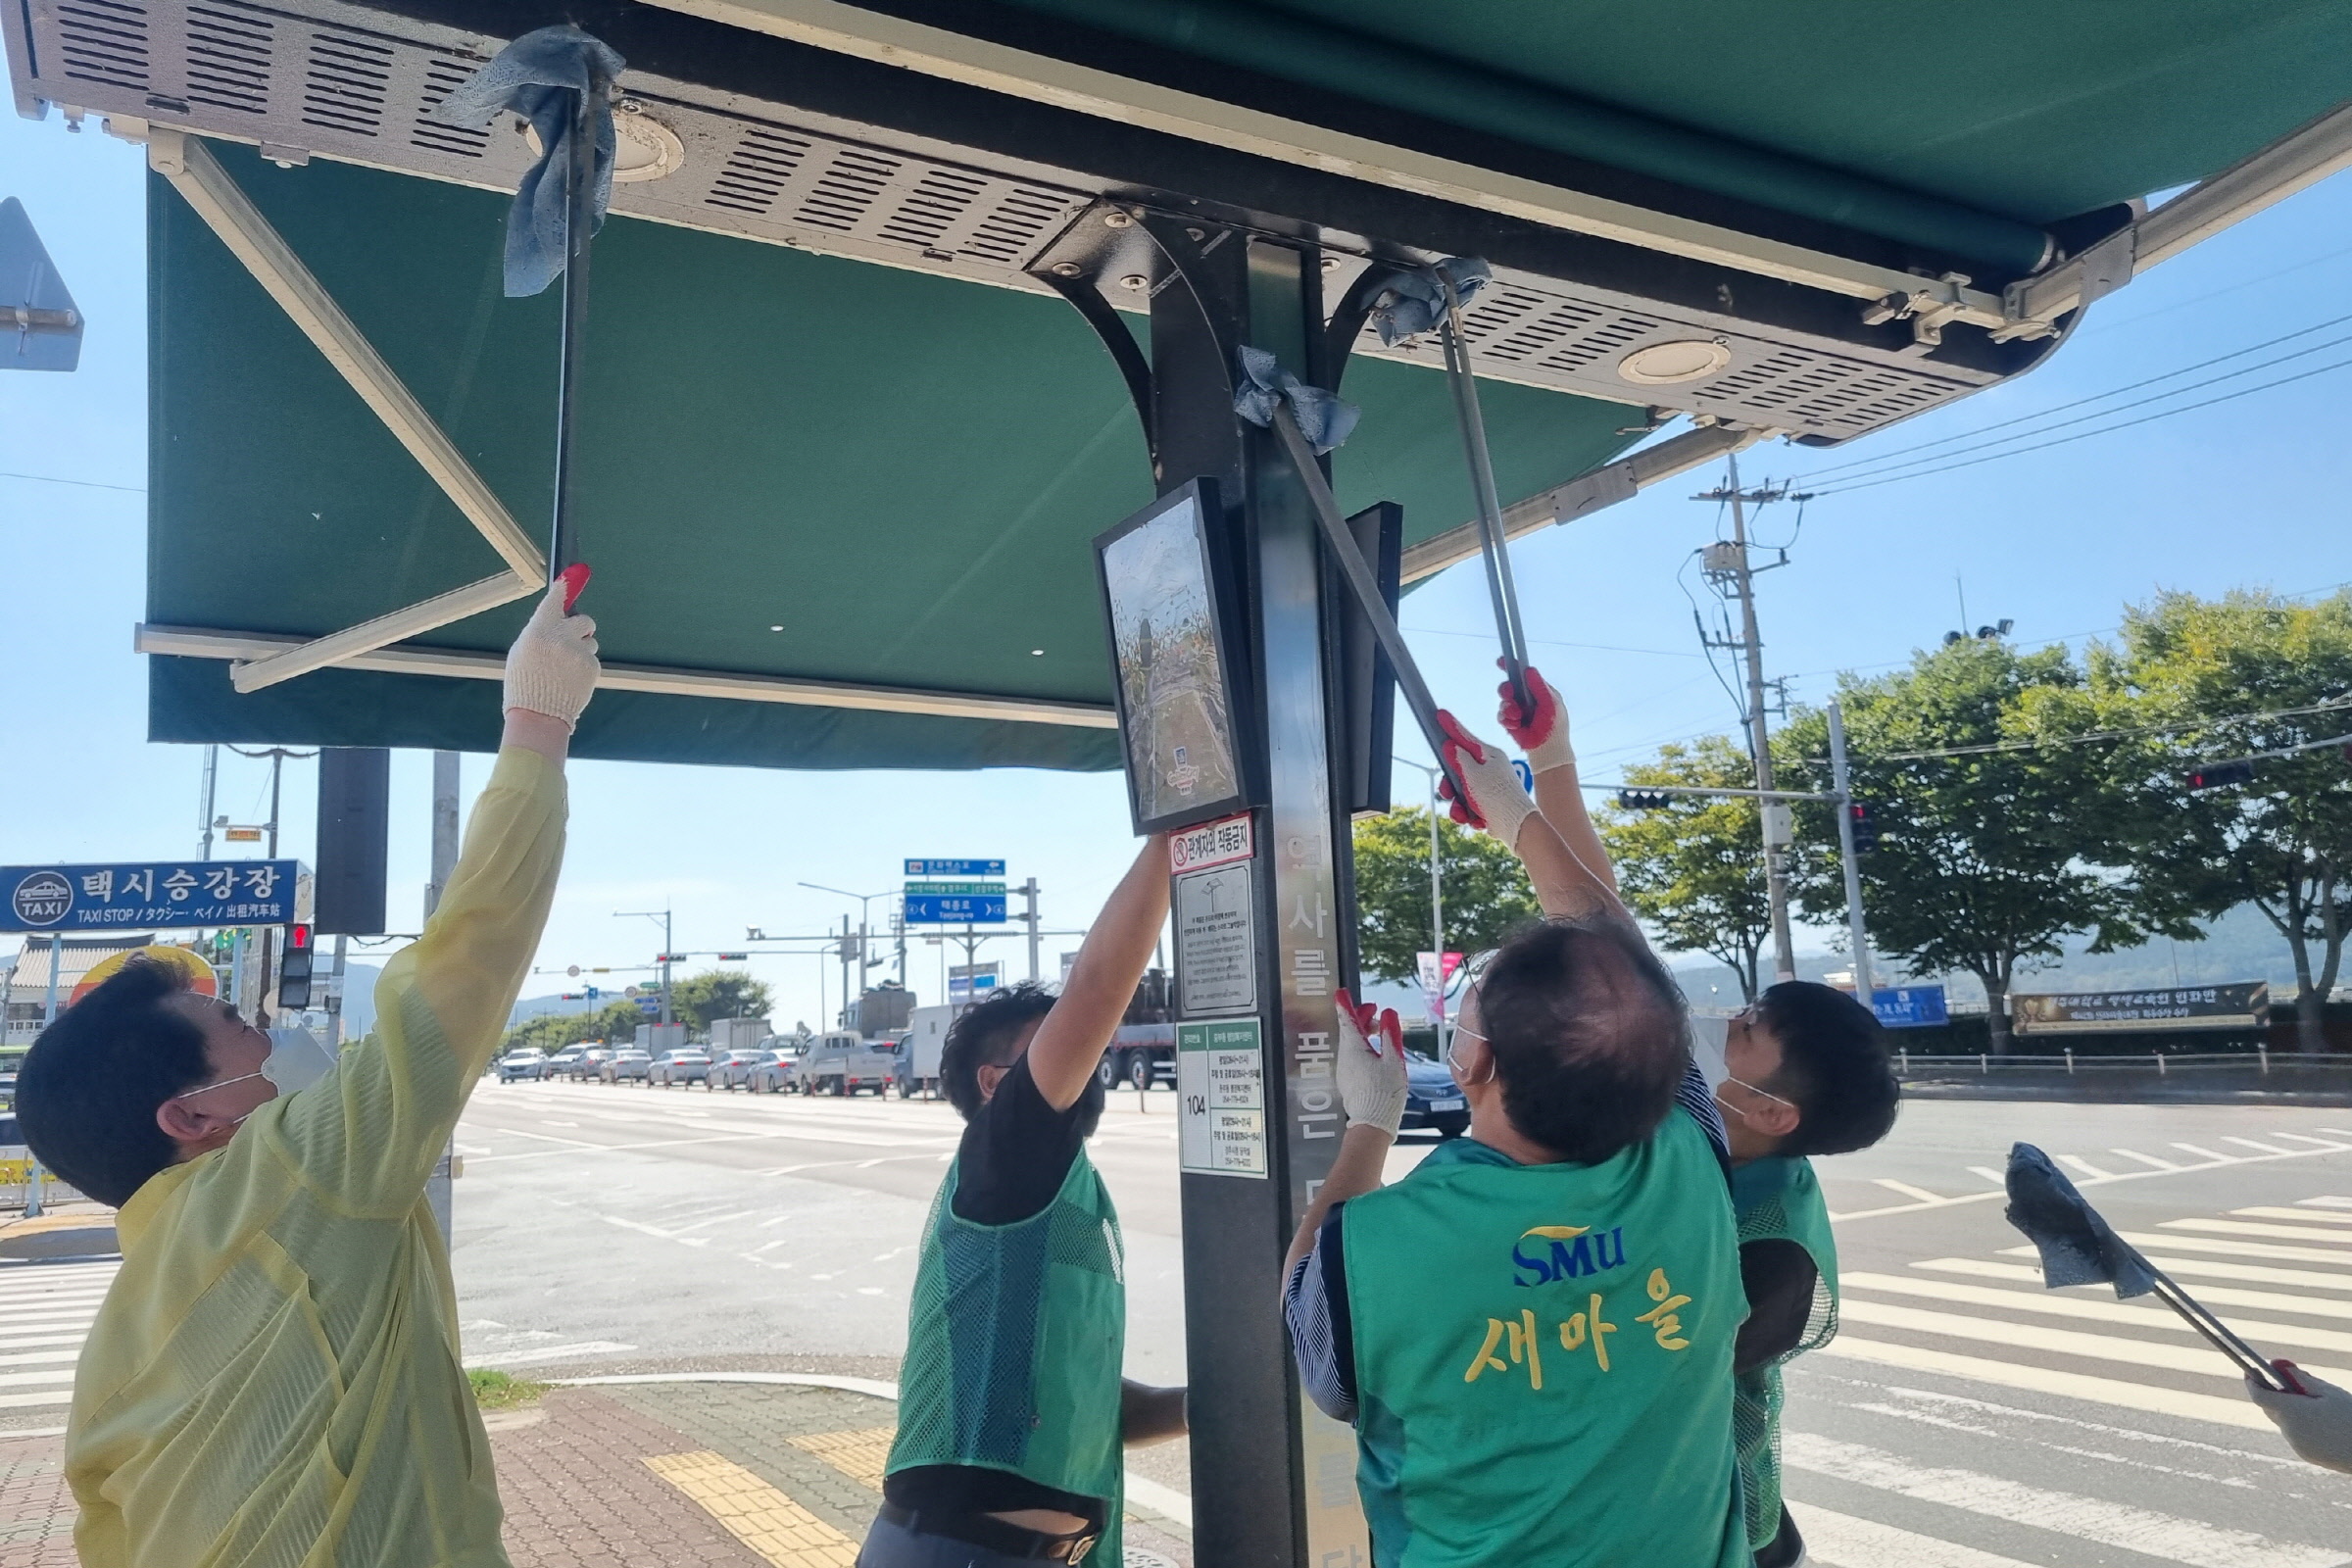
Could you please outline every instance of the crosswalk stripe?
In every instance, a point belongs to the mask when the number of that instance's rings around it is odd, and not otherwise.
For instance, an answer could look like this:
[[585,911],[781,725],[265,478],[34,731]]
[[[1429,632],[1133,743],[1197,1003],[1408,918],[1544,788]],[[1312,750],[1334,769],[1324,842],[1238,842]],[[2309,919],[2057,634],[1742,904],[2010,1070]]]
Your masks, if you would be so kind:
[[[2342,1209],[2352,1209],[2352,1198],[2329,1196],[2324,1196],[2298,1200],[2302,1204],[2320,1207],[2327,1207]],[[2323,1128],[2322,1131],[2339,1133],[2352,1138],[2352,1132],[2340,1129]]]
[[74,1349],[65,1349],[29,1353],[0,1354],[0,1366],[68,1363],[78,1360],[79,1352]]
[[55,1296],[27,1297],[12,1299],[0,1299],[0,1320],[7,1316],[62,1309],[95,1310],[105,1299],[104,1294],[60,1294]]
[[31,1393],[0,1394],[0,1409],[71,1403],[73,1391],[69,1389],[45,1391]]
[[2006,1188],[2006,1178],[2003,1172],[1984,1166],[1968,1166],[1968,1170],[1973,1174],[1977,1175],[1998,1188]]
[[1940,1203],[1946,1200],[1942,1196],[1910,1184],[1887,1178],[1874,1178],[1874,1184],[1919,1201]]
[[[2352,1275],[2309,1269],[2292,1269],[2255,1264],[2230,1263],[2152,1252],[2147,1248],[2179,1245],[2188,1239],[2169,1236],[2155,1236],[2138,1245],[2150,1263],[2170,1273],[2258,1283],[2302,1285],[2352,1291]],[[2035,1257],[2037,1250],[2030,1245],[2001,1249],[2002,1255]]]
[[2292,1152],[2274,1145],[2234,1135],[2225,1135],[2222,1140],[2271,1154],[2282,1154]]
[[82,1344],[88,1338],[84,1333],[62,1333],[54,1335],[26,1336],[0,1336],[0,1350],[12,1350],[54,1346],[74,1346]]
[[1883,1568],[1899,1563],[1904,1568],[2029,1568],[2018,1560],[1814,1506],[1788,1504],[1807,1545],[1806,1561],[1830,1568]]
[[[2022,1323],[2010,1323],[1865,1299],[1841,1300],[1840,1320],[1925,1333],[2188,1374],[2228,1378],[2235,1383],[2242,1375],[2231,1360],[2205,1345],[2174,1345]],[[2352,1379],[2352,1373],[2315,1365],[2314,1374],[2339,1384]]]
[[2352,1226],[2352,1213],[2337,1213],[2304,1207],[2270,1205],[2257,1205],[2230,1210],[2233,1215],[2257,1218],[2284,1219],[2306,1224],[2337,1225]]
[[[1955,1284],[1940,1281],[1863,1272],[1840,1275],[1840,1286],[1914,1296],[1947,1302],[2133,1326],[2170,1333],[2192,1334],[2196,1332],[2175,1312],[2165,1307],[2141,1306],[2050,1292],[2033,1293]],[[2352,1354],[2352,1333],[2234,1318],[2230,1326],[2245,1337],[2276,1341]]]
[[2271,1136],[2318,1146],[2321,1150],[2333,1151],[2342,1151],[2352,1147],[2340,1142],[2313,1137],[2309,1135],[2291,1132],[2278,1132]]
[[1804,1433],[1789,1433],[1784,1437],[1784,1464],[1838,1479],[2195,1568],[2339,1568],[2348,1560],[2340,1551],[2276,1541],[2258,1535],[2072,1494],[2046,1490],[1973,1471],[1921,1465],[1883,1450]]
[[2120,1148],[2112,1148],[2109,1152],[2120,1156],[2142,1162],[2150,1167],[2162,1170],[2176,1170],[2181,1168],[2175,1162],[2169,1161],[2132,1150]]
[[2194,1145],[2181,1142],[2174,1142],[2169,1146],[2197,1155],[2206,1160],[2219,1163],[2230,1163],[2234,1162],[2241,1157],[2223,1153]]
[[2311,1225],[2287,1225],[2252,1220],[2192,1217],[2160,1222],[2161,1228],[2232,1235],[2267,1237],[2292,1241],[2308,1241],[2340,1248],[2352,1248],[2352,1233],[2337,1232]]
[[[2235,1289],[2199,1282],[2193,1295],[2208,1305],[2247,1306],[2268,1310],[2352,1320],[2352,1300]],[[1915,1261],[1909,1267],[1993,1279],[2041,1284],[2041,1271],[2032,1266],[1964,1258],[1942,1258]]]
[[0,1387],[17,1387],[72,1381],[74,1375],[73,1368],[69,1366],[48,1370],[21,1372],[0,1373]]
[[2097,1166],[2082,1156],[2073,1154],[2061,1154],[2058,1158],[2088,1176],[2103,1180],[2112,1180],[2116,1174]]
[[2352,1267],[2352,1254],[2339,1250],[2187,1237],[2173,1233],[2118,1232],[2124,1239],[2138,1247],[2159,1247],[2226,1256],[2331,1263]]
[[1842,1333],[1812,1353],[1946,1376],[1990,1385],[2268,1433],[2277,1431],[2269,1419],[2248,1401],[2032,1365],[1989,1359]]
[[86,1329],[95,1321],[91,1315],[82,1314],[67,1317],[0,1321],[0,1332],[15,1333],[57,1331],[69,1329]]

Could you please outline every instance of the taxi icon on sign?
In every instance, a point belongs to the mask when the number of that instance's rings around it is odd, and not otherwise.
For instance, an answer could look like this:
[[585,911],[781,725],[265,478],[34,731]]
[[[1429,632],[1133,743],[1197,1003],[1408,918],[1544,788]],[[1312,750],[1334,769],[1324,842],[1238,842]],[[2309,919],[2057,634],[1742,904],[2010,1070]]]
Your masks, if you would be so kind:
[[26,925],[40,927],[52,926],[63,920],[73,905],[73,890],[65,877],[53,871],[44,870],[23,877],[12,895],[12,906],[16,917]]

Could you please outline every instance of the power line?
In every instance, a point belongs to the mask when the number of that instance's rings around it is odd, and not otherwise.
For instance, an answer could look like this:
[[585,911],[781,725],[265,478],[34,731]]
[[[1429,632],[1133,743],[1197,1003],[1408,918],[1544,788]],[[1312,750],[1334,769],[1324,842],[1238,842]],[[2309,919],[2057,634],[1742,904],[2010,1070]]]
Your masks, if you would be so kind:
[[2228,402],[2352,366],[2352,357],[2254,386],[2095,429],[1951,464],[1879,477],[1814,492],[1817,497],[1847,494],[1885,484],[1931,476],[2067,444]]
[[[1947,436],[1814,469],[1795,482],[1808,483],[1820,477],[1858,468],[1875,467],[1911,453],[1936,450],[1977,436],[2114,397],[2208,368],[2352,320],[2350,313],[2252,345],[2100,392]],[[2247,373],[2262,367],[2250,367],[2236,373]],[[2312,353],[2325,344],[2297,352]]]
[[0,470],[0,477],[35,482],[142,494],[148,493],[145,486],[130,486],[47,475]]

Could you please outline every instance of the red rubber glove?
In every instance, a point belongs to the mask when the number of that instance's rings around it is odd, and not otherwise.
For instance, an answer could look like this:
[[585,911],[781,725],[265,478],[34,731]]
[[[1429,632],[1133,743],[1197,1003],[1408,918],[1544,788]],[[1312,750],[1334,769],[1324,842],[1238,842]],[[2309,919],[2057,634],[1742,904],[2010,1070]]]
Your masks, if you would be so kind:
[[1399,1018],[1394,1008],[1376,1010],[1372,1004],[1357,1004],[1344,988],[1334,995],[1340,1017],[1336,1069],[1337,1086],[1348,1125],[1376,1125],[1394,1137],[1400,1125],[1408,1091]]
[[1483,830],[1513,849],[1523,824],[1536,808],[1501,751],[1470,734],[1448,710],[1440,710],[1438,719],[1446,739],[1442,748],[1442,763],[1468,788],[1468,800],[1457,797],[1450,777],[1440,784],[1441,797],[1452,802],[1451,819]]
[[[1533,714],[1524,712],[1513,684],[1507,677],[1497,688],[1500,704],[1497,721],[1524,753],[1533,772],[1539,774],[1575,763],[1566,717],[1555,693],[1532,665],[1523,671],[1534,707]],[[1507,668],[1507,662],[1497,659],[1497,666]]]

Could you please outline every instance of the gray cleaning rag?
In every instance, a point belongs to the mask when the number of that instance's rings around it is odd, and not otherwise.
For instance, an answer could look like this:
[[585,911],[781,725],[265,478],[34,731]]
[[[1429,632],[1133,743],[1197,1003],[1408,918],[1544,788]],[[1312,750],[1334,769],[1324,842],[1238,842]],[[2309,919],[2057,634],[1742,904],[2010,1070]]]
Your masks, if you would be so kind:
[[[509,216],[504,261],[506,297],[536,296],[563,272],[565,263],[565,180],[574,102],[593,82],[610,85],[626,64],[622,57],[602,41],[570,24],[543,27],[514,39],[481,70],[434,108],[431,117],[445,122],[481,127],[507,110],[521,114],[535,129],[543,155],[523,176]],[[596,227],[600,229],[610,200],[614,155],[614,133],[609,98],[596,123],[595,201]]]
[[1317,454],[1328,453],[1346,441],[1360,416],[1360,409],[1326,390],[1303,382],[1281,367],[1274,354],[1244,345],[1237,350],[1237,387],[1234,403],[1236,415],[1261,427],[1270,426],[1278,404],[1288,400],[1302,435]]
[[2007,1219],[2038,1249],[2047,1288],[2095,1283],[2112,1284],[2119,1298],[2145,1295],[2156,1289],[2156,1277],[2136,1251],[2120,1239],[2042,1151],[2026,1143],[2014,1144],[2006,1171]]
[[1437,264],[1434,270],[1400,271],[1388,278],[1370,313],[1370,319],[1387,347],[1433,329],[1443,320],[1446,311],[1445,290],[1431,271],[1441,271],[1452,283],[1457,299],[1465,305],[1493,278],[1489,264],[1477,258],[1449,258]]

